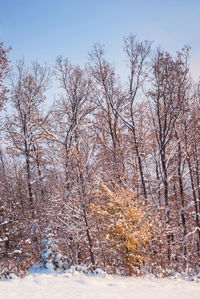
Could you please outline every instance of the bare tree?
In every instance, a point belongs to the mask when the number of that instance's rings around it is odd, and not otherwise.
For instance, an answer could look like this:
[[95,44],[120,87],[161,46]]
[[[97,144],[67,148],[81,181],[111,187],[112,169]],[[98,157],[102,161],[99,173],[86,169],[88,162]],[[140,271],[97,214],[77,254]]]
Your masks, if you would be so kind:
[[2,107],[5,101],[6,97],[6,93],[8,92],[8,88],[3,84],[5,82],[3,82],[7,76],[10,69],[9,65],[9,61],[8,60],[7,55],[9,52],[11,48],[7,49],[4,49],[4,47],[3,43],[0,43],[0,109],[2,109]]
[[98,143],[99,153],[98,155],[99,159],[99,167],[101,163],[102,174],[104,172],[104,179],[109,181],[113,179],[116,182],[123,185],[125,182],[124,153],[123,152],[124,148],[123,141],[124,126],[120,119],[118,113],[123,111],[124,104],[124,100],[119,81],[112,66],[104,59],[104,50],[100,45],[96,44],[89,55],[90,61],[90,66],[91,77],[93,77],[95,89],[95,101],[97,108],[95,111],[93,124],[94,133],[96,136],[96,142]]
[[31,165],[34,163],[33,158],[33,153],[35,152],[36,144],[41,141],[44,136],[42,128],[47,118],[43,116],[40,110],[41,105],[45,100],[44,93],[50,78],[50,72],[48,68],[40,66],[37,62],[33,63],[30,69],[26,68],[24,61],[21,60],[17,63],[16,72],[12,77],[11,86],[11,104],[14,109],[14,113],[12,117],[9,116],[6,123],[6,128],[7,136],[17,152],[25,159],[25,169],[28,194],[29,201],[33,217],[34,215],[34,203],[32,175]]

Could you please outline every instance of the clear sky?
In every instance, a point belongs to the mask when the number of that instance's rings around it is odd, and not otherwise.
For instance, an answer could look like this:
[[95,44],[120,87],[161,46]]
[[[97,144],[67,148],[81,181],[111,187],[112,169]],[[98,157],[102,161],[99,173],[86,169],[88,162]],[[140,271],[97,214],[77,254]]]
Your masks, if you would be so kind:
[[46,61],[52,64],[57,56],[61,54],[74,63],[82,63],[86,61],[88,52],[96,41],[105,44],[108,57],[115,61],[118,68],[123,68],[122,38],[132,32],[137,35],[139,39],[144,39],[153,40],[154,44],[173,52],[182,48],[185,43],[192,47],[192,58],[191,62],[193,74],[197,78],[200,73],[200,0],[72,0],[0,0],[0,42],[3,41],[7,47],[9,45],[13,48],[10,58],[14,60],[23,56],[29,61],[37,58],[41,62]]

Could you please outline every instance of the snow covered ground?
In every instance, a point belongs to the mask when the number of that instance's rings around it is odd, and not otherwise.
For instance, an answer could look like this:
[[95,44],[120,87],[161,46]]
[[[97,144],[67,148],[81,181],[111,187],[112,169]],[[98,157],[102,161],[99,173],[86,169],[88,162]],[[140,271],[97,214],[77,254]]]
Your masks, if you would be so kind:
[[64,273],[60,274],[50,273],[33,273],[23,279],[0,280],[0,299],[58,299],[70,299],[79,298],[96,299],[100,298],[105,299],[126,299],[124,298],[133,299],[200,299],[200,283],[180,280],[140,278],[113,276],[102,277],[98,276],[88,276],[75,272],[73,273]]

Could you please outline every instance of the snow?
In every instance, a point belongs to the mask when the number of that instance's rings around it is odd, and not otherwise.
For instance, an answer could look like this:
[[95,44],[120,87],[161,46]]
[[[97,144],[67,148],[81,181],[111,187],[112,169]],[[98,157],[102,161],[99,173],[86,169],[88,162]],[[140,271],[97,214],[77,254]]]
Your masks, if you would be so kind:
[[0,226],[2,226],[7,224],[10,223],[6,221],[2,223],[0,223]]
[[96,299],[100,298],[105,299],[166,299],[200,299],[200,283],[192,281],[192,282],[176,279],[172,280],[168,279],[142,278],[125,277],[105,275],[101,275],[101,271],[95,275],[86,275],[73,270],[63,273],[46,273],[44,270],[37,273],[31,273],[23,279],[16,278],[8,280],[0,280],[0,298],[11,299],[62,299],[72,299],[77,298],[84,299]]
[[4,242],[8,240],[8,238],[6,236],[4,239],[0,239],[0,242]]

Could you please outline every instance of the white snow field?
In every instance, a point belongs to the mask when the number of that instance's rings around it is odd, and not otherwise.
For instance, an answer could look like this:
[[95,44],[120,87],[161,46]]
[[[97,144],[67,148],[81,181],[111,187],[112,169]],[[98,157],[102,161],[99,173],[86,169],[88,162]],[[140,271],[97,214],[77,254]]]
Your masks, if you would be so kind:
[[198,282],[185,281],[180,279],[175,280],[165,279],[137,278],[130,277],[110,276],[103,277],[97,276],[90,276],[76,272],[72,273],[64,273],[60,274],[50,273],[33,273],[23,279],[0,280],[0,299],[58,299],[75,299],[73,298],[82,299],[96,299],[100,298],[105,299],[187,299],[200,299],[200,283]]

